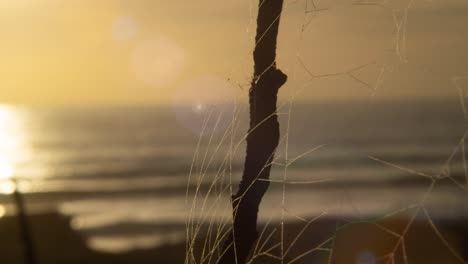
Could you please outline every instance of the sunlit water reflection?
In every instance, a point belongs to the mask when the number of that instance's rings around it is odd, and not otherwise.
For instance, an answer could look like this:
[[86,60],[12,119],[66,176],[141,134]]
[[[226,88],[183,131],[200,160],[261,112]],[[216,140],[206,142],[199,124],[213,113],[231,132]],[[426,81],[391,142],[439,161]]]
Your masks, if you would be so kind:
[[[174,109],[160,107],[94,108],[81,109],[63,108],[52,109],[0,107],[0,217],[8,217],[14,207],[9,196],[14,189],[11,179],[17,179],[19,190],[24,193],[29,213],[38,214],[55,211],[72,218],[70,227],[88,237],[88,245],[95,249],[113,252],[152,247],[184,241],[186,217],[193,210],[192,219],[204,219],[213,214],[217,220],[226,220],[230,215],[229,192],[217,197],[211,194],[205,202],[217,210],[202,209],[201,204],[192,205],[194,188],[198,183],[204,194],[218,175],[225,184],[231,176],[234,184],[238,182],[243,160],[243,138],[246,128],[246,109],[239,106],[240,114],[238,123],[243,125],[224,141],[230,123],[220,125],[221,133],[209,134],[198,145],[197,124],[193,126]],[[317,215],[327,211],[329,215],[362,218],[385,214],[418,202],[425,194],[431,182],[410,173],[369,159],[369,154],[427,174],[439,174],[445,166],[457,182],[465,183],[464,156],[456,148],[466,129],[460,109],[453,103],[432,102],[427,105],[402,104],[396,109],[390,105],[366,106],[362,104],[297,106],[291,121],[288,156],[295,157],[320,144],[327,143],[326,147],[303,157],[289,168],[285,205],[290,213],[285,216],[286,220]],[[454,183],[447,182],[435,187],[425,202],[433,218],[458,218],[468,216],[466,192]],[[278,220],[283,200],[281,183],[273,183],[262,204],[260,221]],[[231,148],[238,143],[239,147],[230,159],[230,173],[217,170]],[[284,174],[280,163],[273,169],[272,180],[281,181]],[[190,166],[194,153],[198,160],[188,183]],[[194,100],[190,111],[203,111],[204,104],[197,105]],[[285,155],[282,144],[277,152],[280,157]],[[296,184],[304,181],[317,182],[317,184]],[[187,183],[191,191],[185,199]],[[454,153],[453,157],[448,164],[446,159]]]
[[27,151],[28,147],[26,145],[24,132],[26,130],[19,110],[12,107],[4,106],[0,106],[0,193],[6,194],[10,194],[14,191],[15,187],[14,183],[10,179],[16,176],[16,167],[27,158]]
[[5,207],[1,206],[0,207],[0,217],[1,219],[4,215],[5,217],[6,211]]

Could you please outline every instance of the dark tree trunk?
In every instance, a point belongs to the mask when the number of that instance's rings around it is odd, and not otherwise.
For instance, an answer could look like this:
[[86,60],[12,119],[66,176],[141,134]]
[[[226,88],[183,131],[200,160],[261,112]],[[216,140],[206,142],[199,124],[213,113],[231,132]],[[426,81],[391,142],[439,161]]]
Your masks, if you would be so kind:
[[279,88],[287,81],[287,76],[276,68],[276,51],[279,23],[283,4],[283,0],[259,0],[259,7],[257,20],[256,43],[253,55],[254,61],[254,75],[249,92],[250,114],[250,124],[247,139],[247,148],[243,176],[237,193],[232,197],[233,215],[233,230],[225,242],[224,249],[226,250],[219,262],[223,264],[241,264],[245,263],[253,244],[258,237],[257,228],[257,215],[261,200],[269,185],[269,181],[261,181],[257,179],[269,179],[271,164],[274,154],[279,142],[279,125],[276,111],[277,95]]

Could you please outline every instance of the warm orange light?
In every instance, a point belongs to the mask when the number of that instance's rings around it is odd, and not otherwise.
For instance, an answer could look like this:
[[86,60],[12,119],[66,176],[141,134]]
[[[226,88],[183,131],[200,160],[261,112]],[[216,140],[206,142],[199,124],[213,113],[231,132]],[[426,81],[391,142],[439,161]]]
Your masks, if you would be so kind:
[[4,206],[0,206],[0,218],[1,218],[6,215],[6,210]]

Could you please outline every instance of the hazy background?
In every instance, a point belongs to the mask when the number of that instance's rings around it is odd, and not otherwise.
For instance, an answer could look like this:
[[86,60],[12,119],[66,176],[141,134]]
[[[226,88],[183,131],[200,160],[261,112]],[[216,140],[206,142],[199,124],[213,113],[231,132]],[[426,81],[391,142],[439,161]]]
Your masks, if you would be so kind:
[[[206,230],[208,223],[218,227],[228,222],[230,211],[229,198],[242,173],[248,117],[247,98],[251,78],[257,7],[257,1],[237,0],[160,1],[146,0],[0,0],[0,235],[0,262],[19,263],[23,253],[16,222],[17,206],[12,194],[15,190],[12,177],[23,195],[41,263],[173,263],[184,258],[188,223]],[[273,182],[262,204],[259,220],[261,226],[271,219],[272,226],[286,220],[286,226],[301,229],[304,222],[319,216],[321,222],[294,249],[297,256],[318,243],[317,239],[334,237],[338,225],[353,220],[372,221],[380,217],[395,233],[411,219],[416,219],[407,238],[410,263],[460,263],[455,252],[467,254],[468,176],[466,155],[468,79],[468,2],[460,0],[425,1],[421,0],[328,0],[286,0],[280,25],[277,64],[290,77],[280,92],[279,113],[282,136],[271,175]],[[372,223],[356,235],[343,236],[341,263],[374,263],[377,257],[396,251],[394,241]],[[324,264],[329,255],[309,254],[303,261]],[[452,244],[443,244],[442,232]],[[434,232],[429,223],[443,230]]]
[[[206,75],[229,80],[235,93],[245,96],[252,69],[251,52],[254,44],[256,3],[252,1],[146,1],[104,0],[100,1],[74,0],[67,1],[53,0],[2,0],[0,4],[0,101],[6,103],[31,104],[166,104],[171,102],[180,86]],[[468,44],[468,3],[460,0],[434,1],[391,1],[370,1],[373,5],[353,5],[359,1],[286,1],[282,18],[279,40],[278,65],[290,75],[289,83],[279,92],[284,99],[303,87],[300,97],[304,99],[343,98],[362,98],[375,94],[376,98],[415,97],[452,97],[457,94],[449,78],[466,74],[468,69],[468,56],[465,48]],[[304,85],[311,78],[297,58],[315,75],[345,72],[362,65],[373,63],[353,73],[378,91],[374,91],[345,75],[316,79]],[[322,12],[311,12],[315,3],[317,9],[330,9]],[[404,22],[404,10],[409,4],[408,17]],[[403,26],[399,31],[396,25],[403,22]],[[385,65],[384,71],[379,79],[380,72]],[[401,56],[395,54],[398,48]]]

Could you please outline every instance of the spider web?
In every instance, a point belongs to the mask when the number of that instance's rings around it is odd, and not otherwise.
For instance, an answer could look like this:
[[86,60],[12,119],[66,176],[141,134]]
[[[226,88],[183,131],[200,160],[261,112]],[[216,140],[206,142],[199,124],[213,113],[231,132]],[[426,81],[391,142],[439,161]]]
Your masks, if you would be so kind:
[[[438,242],[438,250],[446,252],[444,263],[468,263],[462,256],[460,245],[442,230],[428,203],[438,199],[436,189],[443,183],[449,182],[453,192],[457,192],[458,197],[467,197],[468,187],[468,166],[466,162],[466,141],[468,130],[461,134],[457,143],[438,171],[429,173],[419,169],[387,160],[377,153],[367,153],[367,160],[388,169],[402,172],[425,181],[425,186],[417,199],[374,217],[350,218],[332,214],[333,208],[328,208],[313,215],[304,215],[291,209],[288,202],[294,191],[291,187],[300,186],[314,190],[313,186],[337,181],[336,177],[316,178],[298,180],[290,177],[290,169],[303,159],[340,142],[322,142],[299,154],[291,152],[290,140],[293,135],[292,127],[294,108],[297,100],[315,81],[328,78],[343,77],[365,89],[370,105],[384,84],[391,81],[391,73],[403,66],[415,68],[419,66],[408,65],[407,39],[408,19],[417,0],[347,1],[289,0],[284,3],[283,16],[295,7],[302,6],[302,22],[297,42],[294,70],[288,73],[291,82],[298,78],[299,72],[305,72],[309,78],[289,98],[279,103],[277,113],[280,118],[283,131],[274,160],[270,186],[280,192],[279,216],[272,214],[268,217],[260,217],[259,237],[252,250],[249,263],[382,263],[386,264],[403,263],[439,263],[437,259],[431,260],[431,251],[416,259],[409,253],[415,244],[422,247],[424,241],[414,242],[415,237],[423,241],[426,235],[434,237]],[[246,134],[244,125],[249,122],[247,118],[248,106],[236,105],[233,113],[218,112],[216,106],[208,110],[193,158],[186,195],[186,200],[189,210],[186,226],[186,263],[216,263],[223,253],[222,246],[232,227],[232,209],[228,200],[236,190],[240,175],[235,161],[244,154]],[[374,58],[364,63],[360,62],[344,70],[326,73],[315,73],[302,57],[303,51],[300,44],[318,16],[323,16],[339,7],[346,10],[368,8],[381,9],[388,13],[394,25],[394,33],[390,42],[392,49],[382,51],[387,55]],[[386,244],[377,253],[363,252],[351,259],[343,252],[343,248],[352,248],[370,230],[379,234],[374,242]],[[468,122],[468,75],[447,76],[459,98],[460,110],[464,116],[464,122]],[[246,27],[246,31],[253,42],[256,10],[255,3],[251,3],[250,23]],[[451,170],[455,159],[462,159],[463,178]],[[250,79],[229,81],[235,86],[247,91]],[[220,121],[230,119],[228,128],[219,133]],[[330,218],[334,219],[332,228],[319,229]],[[345,124],[350,127],[362,113],[358,112]],[[370,69],[374,74],[368,78],[362,72]],[[311,236],[317,236],[308,244],[304,240]],[[248,64],[251,59],[247,53],[244,61]],[[421,226],[425,226],[426,233],[420,233]],[[422,66],[417,70],[431,72]],[[287,227],[291,222],[295,223],[294,228]],[[355,231],[362,237],[352,236]],[[263,203],[272,197],[265,196]],[[278,171],[282,171],[281,176],[275,175]],[[239,66],[232,66],[234,71]],[[353,206],[351,200],[348,205]]]

